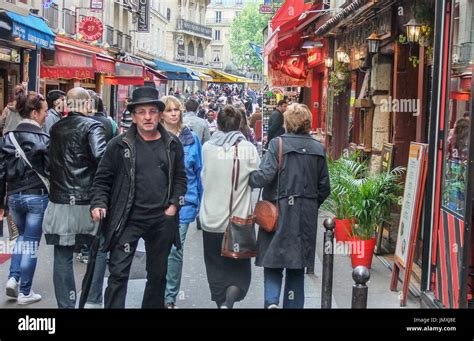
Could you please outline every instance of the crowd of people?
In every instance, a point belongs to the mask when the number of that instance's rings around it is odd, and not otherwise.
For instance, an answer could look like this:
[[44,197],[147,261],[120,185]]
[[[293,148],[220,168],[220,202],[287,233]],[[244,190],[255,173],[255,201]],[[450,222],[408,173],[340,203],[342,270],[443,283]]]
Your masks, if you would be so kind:
[[[212,301],[220,308],[231,308],[245,298],[251,282],[251,259],[233,259],[221,255],[222,241],[231,216],[246,217],[253,213],[252,191],[263,187],[263,199],[273,202],[278,206],[278,224],[274,232],[258,231],[256,265],[264,268],[264,308],[279,308],[284,271],[286,276],[282,308],[304,308],[304,268],[314,266],[318,209],[329,194],[330,188],[324,147],[309,135],[313,116],[306,105],[281,102],[271,117],[267,151],[261,160],[257,147],[259,140],[254,127],[261,118],[259,95],[251,90],[214,86],[184,98],[172,91],[162,98],[153,87],[138,87],[127,101],[119,127],[107,114],[99,94],[76,87],[67,93],[54,89],[45,98],[20,86],[15,91],[15,99],[2,115],[3,137],[0,152],[0,188],[3,198],[0,216],[11,215],[19,230],[6,287],[6,295],[20,304],[31,304],[41,300],[41,295],[32,291],[39,243],[43,234],[47,245],[54,245],[53,281],[58,308],[76,308],[77,300],[73,263],[75,250],[86,256],[91,243],[100,230],[100,244],[85,308],[124,308],[131,265],[140,239],[145,241],[147,280],[142,303],[142,308],[176,308],[181,283],[186,235],[190,224],[195,222],[202,231],[206,272]],[[102,290],[107,267],[109,275],[105,294]]]

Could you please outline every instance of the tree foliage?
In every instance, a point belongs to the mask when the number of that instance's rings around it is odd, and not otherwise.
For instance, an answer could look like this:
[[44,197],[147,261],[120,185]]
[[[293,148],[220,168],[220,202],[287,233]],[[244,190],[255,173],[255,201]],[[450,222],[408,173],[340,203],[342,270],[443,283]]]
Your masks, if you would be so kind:
[[[250,47],[248,43],[253,43],[259,46],[263,47],[263,30],[266,26],[271,18],[271,15],[259,14],[259,5],[255,4],[247,3],[242,10],[234,19],[231,26],[230,35],[230,46],[234,63],[237,67],[242,68],[246,65],[253,69],[258,70],[262,68],[262,63]],[[248,64],[244,55],[249,51],[250,59]]]

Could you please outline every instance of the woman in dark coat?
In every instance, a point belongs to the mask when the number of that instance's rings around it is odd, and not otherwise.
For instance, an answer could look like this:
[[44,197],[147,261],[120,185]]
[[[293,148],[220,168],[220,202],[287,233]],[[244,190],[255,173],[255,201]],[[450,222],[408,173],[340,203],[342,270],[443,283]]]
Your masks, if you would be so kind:
[[330,193],[330,188],[325,149],[320,143],[312,138],[309,134],[312,122],[311,112],[306,105],[296,104],[289,107],[284,114],[284,120],[286,133],[281,136],[282,148],[282,161],[278,179],[279,147],[280,139],[276,138],[270,141],[269,148],[263,159],[259,169],[251,173],[249,183],[252,187],[263,188],[263,199],[276,202],[278,197],[278,225],[275,232],[269,233],[260,229],[257,240],[258,250],[256,265],[264,268],[265,308],[278,308],[282,282],[283,272],[286,268],[286,275],[283,308],[304,308],[304,267],[314,267],[318,216],[318,209]]

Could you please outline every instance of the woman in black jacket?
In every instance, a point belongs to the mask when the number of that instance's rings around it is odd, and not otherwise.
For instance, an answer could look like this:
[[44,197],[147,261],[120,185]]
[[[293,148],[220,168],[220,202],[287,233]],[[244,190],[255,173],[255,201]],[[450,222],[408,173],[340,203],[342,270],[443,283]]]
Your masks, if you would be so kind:
[[[9,211],[20,233],[13,252],[8,281],[6,287],[6,296],[16,298],[19,305],[30,304],[41,300],[41,296],[33,292],[31,288],[37,261],[37,252],[42,232],[42,224],[44,213],[48,203],[48,183],[46,171],[49,163],[48,155],[49,141],[49,135],[44,132],[43,128],[48,108],[46,101],[41,94],[31,92],[21,91],[16,98],[16,109],[22,118],[16,129],[6,134],[0,152],[0,192],[1,198],[7,197]],[[5,208],[1,199],[0,216],[3,217]]]
[[[330,188],[325,151],[323,146],[309,135],[312,123],[312,114],[306,105],[296,104],[289,107],[284,114],[284,124],[287,132],[281,136],[270,141],[269,148],[262,161],[259,169],[251,173],[249,182],[252,187],[264,187],[263,194],[263,199],[278,203],[278,221],[276,231],[271,233],[260,229],[257,240],[258,254],[255,265],[264,267],[265,308],[278,308],[284,268],[286,273],[283,308],[304,308],[304,267],[314,267],[318,213],[318,209],[330,193]],[[279,154],[280,140],[282,149],[281,168],[279,169]]]

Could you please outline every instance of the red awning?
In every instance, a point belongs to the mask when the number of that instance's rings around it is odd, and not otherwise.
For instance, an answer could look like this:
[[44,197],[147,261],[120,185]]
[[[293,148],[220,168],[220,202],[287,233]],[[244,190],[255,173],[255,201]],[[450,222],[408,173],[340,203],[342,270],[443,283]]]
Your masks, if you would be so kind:
[[155,78],[159,80],[157,81],[166,81],[168,78],[166,76],[159,72],[149,67],[146,67],[146,77],[145,81],[153,81]]
[[96,66],[96,72],[101,73],[107,74],[111,74],[111,75],[115,74],[115,60],[111,57],[110,57],[103,55],[97,55]]
[[[321,12],[311,12],[322,8],[322,4],[318,3],[309,9],[307,5],[304,10],[284,21],[279,21],[280,25],[276,29],[274,33],[270,36],[265,45],[264,55],[269,55],[273,52],[277,52],[276,58],[280,58],[290,56],[295,51],[299,50],[304,41],[302,34],[303,30],[318,17],[324,14]],[[302,13],[307,13],[303,16],[301,16]]]
[[272,20],[272,27],[274,30],[278,27],[284,24],[290,20],[294,18],[298,18],[302,13],[310,8],[312,4],[306,4],[301,0],[286,0],[282,7],[276,13]]
[[54,62],[52,65],[48,65],[43,62],[41,63],[40,74],[40,78],[48,78],[55,79],[59,78],[70,79],[94,79],[94,74],[96,66],[96,58],[95,54],[91,54],[86,52],[56,44],[56,49],[54,53]]
[[130,77],[122,77],[106,76],[105,78],[105,82],[106,84],[115,85],[144,85],[144,78]]
[[144,85],[145,80],[146,76],[145,70],[145,66],[137,64],[124,62],[122,61],[117,61],[115,64],[115,76],[105,76],[105,84],[118,85]]

